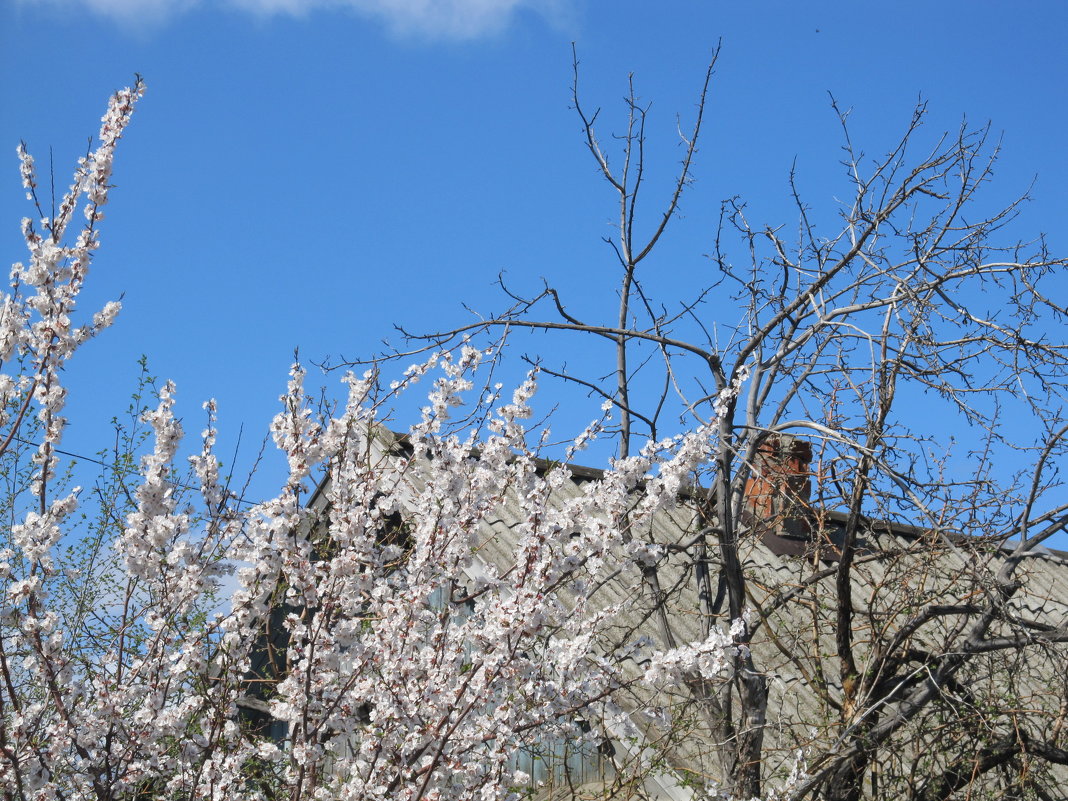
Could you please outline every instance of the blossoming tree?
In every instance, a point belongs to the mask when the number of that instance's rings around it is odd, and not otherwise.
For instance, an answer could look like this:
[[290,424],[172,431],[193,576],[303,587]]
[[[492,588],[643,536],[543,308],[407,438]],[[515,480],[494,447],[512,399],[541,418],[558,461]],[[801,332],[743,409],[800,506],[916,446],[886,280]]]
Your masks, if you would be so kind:
[[[154,441],[124,502],[103,511],[98,529],[87,530],[78,513],[88,502],[59,478],[64,415],[63,367],[85,341],[110,325],[120,306],[111,302],[81,325],[74,308],[98,243],[115,150],[144,88],[141,81],[111,98],[95,150],[82,160],[54,219],[40,209],[33,158],[20,146],[22,181],[41,222],[22,222],[30,258],[13,268],[10,290],[3,296],[0,454],[12,487],[0,566],[0,793],[11,799],[257,798],[512,799],[578,781],[560,766],[564,748],[615,753],[605,792],[690,794],[640,722],[664,713],[622,697],[654,697],[656,687],[685,672],[713,683],[726,674],[741,622],[689,645],[658,649],[627,623],[634,604],[624,596],[606,596],[605,587],[635,584],[661,550],[635,533],[676,502],[682,483],[708,455],[716,433],[707,426],[673,442],[653,444],[578,488],[567,466],[537,460],[538,437],[527,430],[533,377],[508,396],[476,382],[485,352],[471,346],[432,355],[387,389],[372,374],[346,377],[348,401],[340,415],[320,420],[303,390],[303,371],[296,366],[271,432],[290,470],[278,496],[246,508],[220,480],[211,403],[200,450],[188,459],[195,489],[177,481],[182,430],[174,414],[174,386],[165,383],[144,418]],[[386,433],[381,415],[389,399],[420,379],[433,381],[423,418],[401,442]],[[80,563],[69,563],[67,546],[88,536],[105,545]],[[507,540],[495,542],[501,507],[514,510]],[[477,426],[451,423],[465,403]],[[538,759],[547,767],[536,782],[529,771]],[[575,448],[598,433],[596,424],[576,439]],[[574,489],[562,504],[558,490]]]

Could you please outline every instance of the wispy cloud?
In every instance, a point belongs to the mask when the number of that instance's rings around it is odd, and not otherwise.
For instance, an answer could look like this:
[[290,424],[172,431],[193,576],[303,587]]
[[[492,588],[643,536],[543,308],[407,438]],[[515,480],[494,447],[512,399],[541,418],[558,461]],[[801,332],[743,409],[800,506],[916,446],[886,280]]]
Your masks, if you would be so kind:
[[[302,16],[322,10],[348,10],[358,15],[379,21],[392,33],[404,36],[445,39],[473,39],[497,33],[506,28],[521,9],[533,11],[549,19],[557,18],[569,0],[224,0],[225,4],[259,16],[291,15]],[[122,24],[139,28],[155,26],[176,15],[198,6],[213,4],[219,0],[20,0],[26,6],[81,7]]]

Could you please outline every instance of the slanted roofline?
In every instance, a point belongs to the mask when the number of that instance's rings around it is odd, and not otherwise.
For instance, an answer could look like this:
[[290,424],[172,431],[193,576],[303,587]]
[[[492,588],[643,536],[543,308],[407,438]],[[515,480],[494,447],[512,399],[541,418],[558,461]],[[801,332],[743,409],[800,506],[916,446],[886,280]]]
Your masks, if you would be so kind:
[[[914,541],[930,536],[935,533],[933,529],[879,518],[864,517],[866,529],[873,534],[883,534]],[[832,523],[836,527],[845,527],[849,513],[829,508],[818,508],[808,503],[808,492],[803,491],[803,502],[809,519]],[[794,454],[795,443],[800,441],[791,435],[777,434],[774,448],[777,453],[780,448],[778,441],[780,437],[792,460],[792,466],[808,479],[812,476],[807,467],[811,452],[806,446],[807,454]],[[790,555],[797,556],[807,552],[804,547],[798,548],[799,538],[792,538],[796,542],[783,545],[784,538],[774,532],[761,534],[766,544],[780,556]],[[564,463],[575,483],[602,480],[608,470],[575,463]],[[383,428],[390,440],[388,444],[389,451],[401,456],[411,455],[412,451],[409,434]],[[680,488],[679,499],[711,502],[714,497],[714,490],[687,483]],[[306,505],[313,508],[325,504],[322,497],[330,477],[326,476],[318,482]],[[1068,562],[1068,551],[1040,546],[1031,553]],[[562,465],[560,461],[535,456],[534,464],[540,474]],[[957,533],[943,534],[950,542],[973,545],[981,538]],[[997,543],[1000,550],[1012,553],[1016,546],[1015,540]],[[832,542],[830,551],[821,556],[826,561],[835,561]],[[811,543],[805,540],[810,552]],[[471,453],[479,453],[476,447]],[[804,447],[808,443],[800,440]]]

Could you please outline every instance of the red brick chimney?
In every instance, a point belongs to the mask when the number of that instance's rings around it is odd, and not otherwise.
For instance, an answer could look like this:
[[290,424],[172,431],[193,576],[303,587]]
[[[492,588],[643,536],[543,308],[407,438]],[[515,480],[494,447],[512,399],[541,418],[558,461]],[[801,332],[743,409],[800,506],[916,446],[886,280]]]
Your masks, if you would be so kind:
[[762,440],[753,457],[752,472],[745,486],[743,519],[774,553],[781,555],[802,555],[811,549],[811,530],[810,509],[812,448],[810,444],[791,435],[772,433]]

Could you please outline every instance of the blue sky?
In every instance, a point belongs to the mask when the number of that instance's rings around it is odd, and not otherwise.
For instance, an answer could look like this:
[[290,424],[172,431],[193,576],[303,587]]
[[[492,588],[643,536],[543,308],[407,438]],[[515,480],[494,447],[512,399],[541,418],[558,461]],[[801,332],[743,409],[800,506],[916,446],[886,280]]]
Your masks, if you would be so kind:
[[[870,153],[882,152],[902,131],[918,98],[929,101],[931,132],[987,121],[1005,142],[991,199],[1008,201],[1035,182],[1022,225],[1024,233],[1048,233],[1054,252],[1067,251],[1068,159],[1065,154],[1068,5],[1058,2],[780,2],[524,0],[0,0],[0,141],[10,148],[0,204],[0,240],[12,261],[23,256],[17,221],[29,212],[18,185],[14,145],[23,138],[44,166],[51,146],[60,186],[96,125],[109,93],[142,73],[149,91],[119,151],[113,196],[85,308],[124,292],[124,310],[115,328],[88,347],[71,369],[71,385],[93,387],[74,401],[68,447],[94,452],[133,385],[137,356],[147,352],[154,373],[175,380],[190,430],[199,431],[200,401],[216,396],[228,448],[239,425],[256,441],[274,413],[294,347],[308,360],[371,355],[396,322],[417,330],[447,327],[469,319],[462,304],[488,311],[505,305],[493,283],[502,270],[521,288],[545,276],[575,297],[576,308],[592,317],[612,307],[616,265],[600,238],[611,233],[612,200],[583,147],[578,121],[568,107],[572,41],[579,51],[586,102],[604,107],[605,131],[619,121],[628,72],[652,107],[651,158],[658,176],[667,176],[679,157],[673,134],[676,112],[689,121],[709,54],[722,42],[693,189],[652,268],[665,284],[704,272],[719,201],[736,194],[748,199],[751,217],[776,224],[793,221],[785,178],[796,159],[801,188],[812,205],[834,203],[841,139],[827,93],[853,109],[853,135]],[[597,410],[566,408],[556,428],[571,433]],[[561,358],[548,338],[523,345]]]

